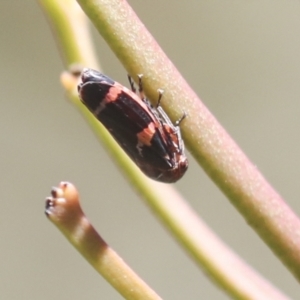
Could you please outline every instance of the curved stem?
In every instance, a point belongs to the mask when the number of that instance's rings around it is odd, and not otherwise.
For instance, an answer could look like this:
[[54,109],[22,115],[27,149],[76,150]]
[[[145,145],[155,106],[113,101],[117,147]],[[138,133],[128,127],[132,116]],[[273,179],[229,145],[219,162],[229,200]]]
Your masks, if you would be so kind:
[[67,67],[74,64],[79,64],[83,66],[99,69],[99,68],[90,35],[88,24],[88,20],[77,2],[73,0],[66,0],[62,1],[58,0],[39,0],[39,3],[43,9],[45,15],[49,22],[49,24],[53,31],[61,55],[64,62]]
[[46,198],[46,207],[45,212],[47,216],[64,234],[73,245],[102,276],[126,299],[135,300],[145,299],[146,300],[162,300],[144,281],[140,279],[107,243],[103,239],[97,232],[82,211],[79,201],[79,196],[77,190],[72,184],[65,182],[61,182],[58,188],[52,188],[51,197]]

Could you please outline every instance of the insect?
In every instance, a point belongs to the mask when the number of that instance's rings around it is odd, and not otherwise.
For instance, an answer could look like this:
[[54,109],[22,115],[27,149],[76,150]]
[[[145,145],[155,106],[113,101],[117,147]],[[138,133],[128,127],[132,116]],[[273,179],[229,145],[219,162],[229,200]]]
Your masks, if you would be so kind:
[[159,99],[156,107],[152,106],[149,101],[145,98],[142,87],[142,75],[139,76],[139,91],[140,97],[136,94],[136,90],[133,82],[130,76],[128,76],[131,87],[131,90],[123,86],[100,72],[90,69],[84,69],[81,76],[81,82],[78,86],[79,96],[81,100],[89,110],[106,128],[127,154],[141,170],[146,175],[154,180],[167,183],[175,182],[183,176],[188,167],[188,161],[184,153],[184,145],[181,135],[179,125],[186,115],[184,114],[174,125],[160,105],[162,95],[162,91],[159,91]]

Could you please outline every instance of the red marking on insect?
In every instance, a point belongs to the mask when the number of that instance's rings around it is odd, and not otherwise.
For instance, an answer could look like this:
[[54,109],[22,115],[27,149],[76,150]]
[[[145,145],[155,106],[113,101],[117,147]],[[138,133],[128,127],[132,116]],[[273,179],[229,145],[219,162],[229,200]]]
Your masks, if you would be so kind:
[[106,100],[105,103],[112,102],[110,101],[115,101],[118,97],[120,93],[120,88],[116,86],[112,86],[109,90],[106,96]]
[[154,135],[156,131],[155,125],[152,121],[148,126],[149,127],[144,128],[141,132],[137,133],[138,141],[140,145],[145,145],[150,147],[151,145],[151,140]]

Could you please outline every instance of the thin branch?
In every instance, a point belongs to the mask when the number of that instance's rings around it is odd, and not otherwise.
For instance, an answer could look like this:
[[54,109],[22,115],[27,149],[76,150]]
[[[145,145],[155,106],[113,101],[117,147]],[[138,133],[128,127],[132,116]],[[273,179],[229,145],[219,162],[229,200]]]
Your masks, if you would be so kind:
[[136,275],[107,243],[102,238],[96,231],[84,214],[80,206],[78,193],[75,187],[71,184],[63,181],[57,188],[53,188],[51,192],[52,196],[47,198],[46,203],[46,208],[45,212],[47,216],[62,232],[73,245],[100,274],[126,299],[135,300],[145,299],[146,300],[162,300],[149,286]]
[[69,66],[73,64],[80,64],[83,66],[99,69],[96,57],[94,51],[93,44],[91,40],[88,25],[87,27],[88,20],[77,2],[73,0],[66,0],[62,1],[58,0],[38,0],[41,6],[52,30],[63,60],[66,66]]

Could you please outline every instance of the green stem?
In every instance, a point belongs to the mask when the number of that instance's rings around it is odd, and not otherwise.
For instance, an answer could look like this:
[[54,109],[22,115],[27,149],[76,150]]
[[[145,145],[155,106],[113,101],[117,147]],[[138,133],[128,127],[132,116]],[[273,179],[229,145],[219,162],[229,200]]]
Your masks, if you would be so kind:
[[74,64],[80,64],[87,67],[99,68],[90,36],[89,29],[87,25],[88,21],[77,2],[73,0],[66,0],[62,1],[58,0],[38,0],[47,18],[52,29],[63,60],[67,67]]

